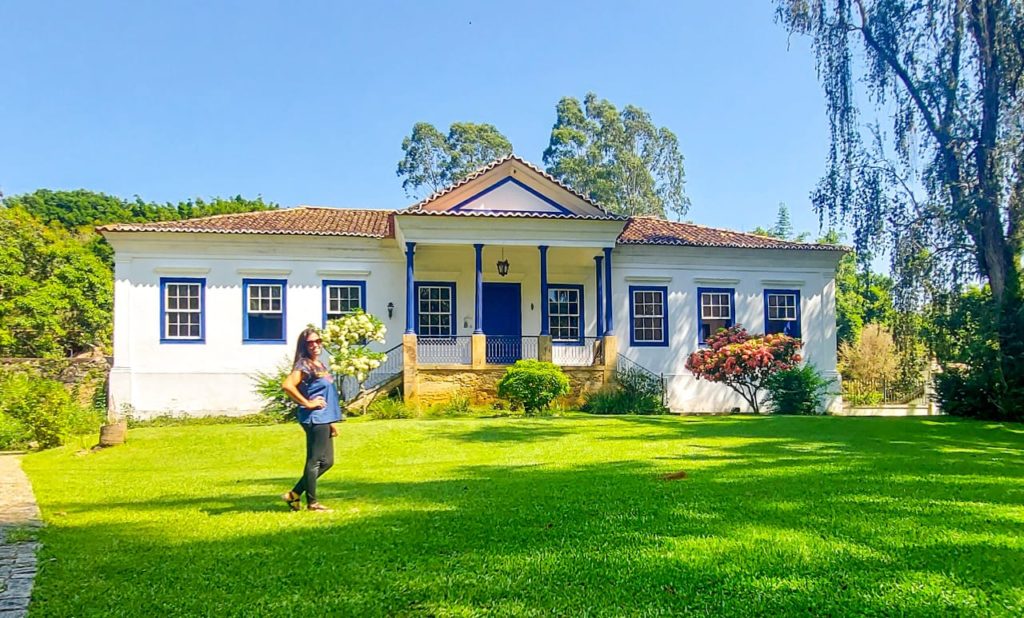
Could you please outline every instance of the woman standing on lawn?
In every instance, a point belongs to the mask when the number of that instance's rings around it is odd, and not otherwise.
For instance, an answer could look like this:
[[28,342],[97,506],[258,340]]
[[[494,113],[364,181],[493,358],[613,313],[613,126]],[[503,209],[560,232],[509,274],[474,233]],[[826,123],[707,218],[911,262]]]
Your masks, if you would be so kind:
[[301,510],[301,495],[306,493],[307,509],[313,511],[330,511],[318,501],[316,491],[317,479],[333,466],[334,456],[332,439],[338,435],[334,423],[342,420],[338,394],[331,372],[319,359],[322,348],[321,337],[315,328],[307,328],[301,332],[298,338],[292,371],[282,383],[282,388],[289,397],[298,404],[297,417],[306,435],[306,459],[303,475],[291,491],[281,496],[293,511]]

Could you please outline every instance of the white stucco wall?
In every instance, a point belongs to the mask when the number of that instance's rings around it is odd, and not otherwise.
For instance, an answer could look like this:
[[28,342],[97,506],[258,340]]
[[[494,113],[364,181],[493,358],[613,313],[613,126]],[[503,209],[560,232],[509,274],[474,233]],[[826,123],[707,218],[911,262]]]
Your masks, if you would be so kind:
[[[384,319],[388,328],[387,347],[400,343],[404,324],[404,259],[392,241],[354,238],[161,234],[147,233],[111,236],[116,251],[115,289],[114,366],[111,373],[110,405],[117,410],[129,408],[141,418],[162,414],[242,414],[256,411],[262,405],[253,392],[253,374],[270,370],[293,356],[296,336],[308,323],[322,324],[321,280],[366,280],[366,310]],[[204,344],[160,343],[160,277],[206,278]],[[246,278],[287,279],[286,306],[286,344],[243,343],[242,280]],[[394,317],[388,320],[386,306],[391,301],[395,306]]]
[[[293,355],[296,335],[309,323],[322,323],[322,279],[365,280],[367,310],[385,320],[388,327],[388,348],[400,343],[405,326],[405,256],[396,241],[347,237],[300,237],[210,234],[108,233],[116,251],[114,351],[110,403],[117,409],[129,406],[140,418],[161,414],[243,414],[258,410],[261,404],[253,392],[253,374],[270,370]],[[726,411],[747,405],[728,388],[695,380],[684,368],[686,357],[697,348],[697,287],[735,287],[736,320],[753,332],[764,331],[763,289],[770,288],[800,289],[805,357],[829,377],[836,376],[834,278],[838,252],[707,249],[658,246],[619,246],[614,250],[612,277],[615,332],[621,354],[668,379],[669,405],[673,410],[691,412]],[[456,334],[470,335],[474,326],[474,247],[419,244],[416,251],[416,280],[455,282],[457,286]],[[160,343],[160,277],[206,278],[204,344]],[[287,279],[285,344],[243,343],[242,282],[244,278]],[[508,277],[498,277],[494,266],[502,251],[491,242],[484,247],[484,281],[520,282],[523,335],[536,335],[541,325],[539,253],[535,246],[506,246],[504,256],[512,265]],[[669,291],[669,347],[630,347],[628,291],[629,285],[665,285]],[[585,336],[597,336],[594,256],[602,254],[601,247],[557,246],[548,249],[548,282],[584,285]],[[394,303],[394,317],[387,319],[387,303]]]
[[[828,378],[837,378],[834,275],[840,252],[788,251],[629,245],[617,247],[613,255],[613,302],[615,317],[614,329],[622,354],[653,372],[666,375],[669,408],[678,412],[717,412],[734,410],[749,411],[749,405],[737,394],[725,386],[696,380],[685,368],[686,358],[699,347],[698,334],[697,289],[703,287],[735,289],[735,322],[753,333],[764,333],[764,289],[794,289],[800,291],[803,356]],[[669,343],[668,347],[636,347],[630,345],[629,285],[640,286],[663,286],[668,288]],[[832,397],[829,402],[830,410],[838,406],[838,398]]]

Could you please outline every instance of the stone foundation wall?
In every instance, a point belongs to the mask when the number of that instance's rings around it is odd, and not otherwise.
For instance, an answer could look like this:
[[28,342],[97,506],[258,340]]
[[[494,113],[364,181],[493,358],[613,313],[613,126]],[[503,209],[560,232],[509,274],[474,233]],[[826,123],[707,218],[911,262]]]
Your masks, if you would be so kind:
[[45,359],[37,358],[0,358],[0,371],[16,371],[27,372],[44,378],[56,380],[64,384],[80,404],[88,406],[105,399],[107,380],[111,365],[105,357],[85,357],[80,358]]
[[[462,366],[458,367],[427,367],[421,366],[417,368],[418,378],[418,398],[420,405],[427,406],[448,401],[454,396],[467,396],[474,405],[489,405],[497,400],[497,384],[505,373],[506,367],[491,367],[475,368]],[[561,404],[575,408],[580,404],[585,393],[599,389],[604,384],[604,367],[586,367],[562,368],[570,381],[570,394],[562,399]]]

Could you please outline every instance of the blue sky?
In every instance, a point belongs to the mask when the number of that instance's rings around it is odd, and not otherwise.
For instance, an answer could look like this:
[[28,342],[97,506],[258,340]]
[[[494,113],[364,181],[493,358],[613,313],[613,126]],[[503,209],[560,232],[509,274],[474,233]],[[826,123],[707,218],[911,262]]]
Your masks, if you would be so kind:
[[796,229],[818,231],[808,196],[823,171],[828,138],[822,94],[808,40],[792,38],[774,21],[772,1],[724,0],[716,2],[407,2],[8,2],[0,6],[0,190],[9,195],[44,188],[82,188],[159,201],[176,201],[194,196],[258,195],[286,206],[302,204],[381,208],[409,205],[395,174],[402,139],[417,121],[429,121],[445,131],[452,121],[490,122],[509,137],[519,155],[541,166],[559,98],[593,91],[619,106],[635,103],[677,134],[686,162],[687,192],[694,204],[687,218],[702,224],[745,230],[773,223],[779,202],[788,204]]

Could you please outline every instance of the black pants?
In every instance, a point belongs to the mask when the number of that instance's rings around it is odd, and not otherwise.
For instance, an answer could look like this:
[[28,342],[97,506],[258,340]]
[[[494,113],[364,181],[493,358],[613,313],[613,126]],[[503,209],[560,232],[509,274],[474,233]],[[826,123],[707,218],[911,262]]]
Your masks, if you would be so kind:
[[305,492],[307,497],[307,503],[313,503],[317,501],[316,494],[317,479],[333,466],[334,460],[333,442],[330,436],[330,424],[315,424],[307,425],[303,424],[302,426],[306,434],[306,459],[303,475],[292,490],[297,496]]

